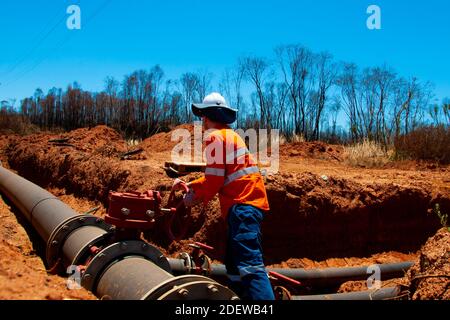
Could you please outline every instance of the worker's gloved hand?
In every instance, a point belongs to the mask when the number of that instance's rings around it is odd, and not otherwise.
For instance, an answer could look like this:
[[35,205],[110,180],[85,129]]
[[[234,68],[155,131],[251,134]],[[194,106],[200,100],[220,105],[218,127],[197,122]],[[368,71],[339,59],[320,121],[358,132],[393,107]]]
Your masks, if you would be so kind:
[[187,183],[180,179],[176,178],[173,183],[172,188],[172,190],[178,191],[179,190],[187,190]]
[[195,193],[191,187],[189,190],[190,191],[186,193],[183,198],[183,202],[186,207],[191,207],[200,202],[200,199],[196,199],[195,194]]

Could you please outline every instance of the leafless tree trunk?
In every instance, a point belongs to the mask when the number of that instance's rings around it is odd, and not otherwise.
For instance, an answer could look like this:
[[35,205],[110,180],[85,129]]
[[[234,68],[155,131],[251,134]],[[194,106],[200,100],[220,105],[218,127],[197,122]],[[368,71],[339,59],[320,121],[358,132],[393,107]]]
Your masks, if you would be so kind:
[[196,92],[198,92],[198,88],[200,84],[199,76],[195,73],[184,73],[181,77],[180,81],[183,100],[184,102],[185,112],[184,116],[183,121],[188,122],[192,122],[191,107],[192,103],[196,100]]
[[270,129],[270,116],[267,104],[266,103],[264,93],[264,89],[269,76],[270,76],[269,63],[266,59],[262,58],[254,57],[245,57],[240,60],[240,64],[244,71],[246,76],[255,87],[259,108],[260,117],[259,122],[259,126]]

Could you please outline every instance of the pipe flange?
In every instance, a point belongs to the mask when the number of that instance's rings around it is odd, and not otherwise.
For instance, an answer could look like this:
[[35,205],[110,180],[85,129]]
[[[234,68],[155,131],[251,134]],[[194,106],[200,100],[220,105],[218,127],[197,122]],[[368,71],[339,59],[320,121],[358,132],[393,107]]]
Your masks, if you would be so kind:
[[194,271],[195,269],[195,264],[189,253],[185,252],[182,252],[178,254],[177,258],[182,260],[184,261],[184,265],[186,269],[186,273],[189,274],[191,274],[193,269]]
[[286,288],[282,286],[275,286],[273,292],[274,290],[275,295],[277,300],[292,300],[292,296],[289,290]]
[[[239,299],[235,293],[226,287],[221,285],[213,280],[204,276],[198,275],[183,275],[166,280],[143,296],[143,300],[175,299],[173,295],[168,296],[166,295],[174,291],[175,292],[182,287],[182,286],[200,282],[204,284],[207,283],[207,286],[203,285],[203,290],[210,290],[209,294],[203,296],[198,299],[205,299],[210,296],[214,299],[234,300]],[[178,299],[194,299],[192,295],[189,294],[188,296],[182,298],[178,297]],[[196,295],[198,295],[198,289],[196,285]],[[185,295],[182,291],[181,295]],[[213,297],[210,293],[214,293]]]
[[58,259],[60,251],[64,244],[65,240],[71,232],[81,227],[86,226],[95,226],[100,228],[110,233],[114,231],[115,227],[106,223],[103,219],[96,217],[92,215],[77,215],[70,218],[62,222],[59,226],[54,229],[47,242],[46,251],[46,259],[49,266],[51,267],[55,265]]
[[91,240],[87,245],[80,249],[80,250],[76,255],[71,263],[71,265],[80,265],[85,263],[86,259],[90,252],[90,250],[92,246],[101,245],[102,241],[104,243],[106,242],[105,239],[110,239],[112,235],[111,231],[101,235]]
[[103,270],[116,261],[126,256],[134,255],[143,257],[149,260],[167,272],[172,273],[169,262],[162,252],[155,247],[142,241],[132,240],[130,241],[123,241],[112,244],[106,247],[97,254],[96,254],[87,267],[82,277],[81,282],[83,287],[95,293],[96,284]]
[[158,298],[158,300],[239,300],[239,297],[232,291],[226,287],[214,281],[210,280],[208,281],[196,281],[187,283],[173,288]]

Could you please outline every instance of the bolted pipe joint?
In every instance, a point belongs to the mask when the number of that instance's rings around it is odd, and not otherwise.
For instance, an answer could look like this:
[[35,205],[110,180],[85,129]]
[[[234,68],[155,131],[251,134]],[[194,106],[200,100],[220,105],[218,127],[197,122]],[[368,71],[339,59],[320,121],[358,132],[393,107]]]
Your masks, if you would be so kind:
[[104,220],[92,215],[78,215],[69,218],[64,221],[53,230],[47,242],[46,253],[46,257],[47,263],[52,270],[57,270],[56,266],[62,254],[63,258],[63,268],[72,265],[76,265],[83,264],[90,253],[89,249],[93,246],[100,245],[112,237],[114,230],[111,226],[105,223]]
[[154,246],[139,240],[133,240],[111,243],[115,233],[115,228],[99,218],[91,215],[80,215],[53,195],[36,185],[0,166],[0,191],[14,203],[47,244],[46,258],[49,265],[56,268],[59,261],[63,261],[63,266],[74,265],[82,265],[84,272],[81,280],[83,286],[101,298],[130,300],[135,299],[184,300],[195,299],[213,299],[232,300],[239,299],[231,290],[207,277],[195,275],[173,276],[171,268],[167,258]]

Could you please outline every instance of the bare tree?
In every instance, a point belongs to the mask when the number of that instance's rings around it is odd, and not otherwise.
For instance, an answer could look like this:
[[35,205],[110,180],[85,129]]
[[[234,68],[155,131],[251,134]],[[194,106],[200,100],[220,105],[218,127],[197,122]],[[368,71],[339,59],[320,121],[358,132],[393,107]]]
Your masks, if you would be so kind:
[[332,99],[332,103],[329,109],[332,123],[331,128],[331,133],[334,138],[336,135],[337,119],[341,109],[342,109],[342,105],[340,100],[338,96],[336,94]]
[[202,70],[197,72],[198,82],[198,84],[196,88],[197,96],[198,99],[201,100],[211,91],[211,82],[213,78],[213,74],[209,72],[206,70]]
[[275,49],[275,50],[285,83],[288,88],[293,111],[294,133],[297,134],[307,135],[307,120],[306,118],[308,98],[312,89],[314,82],[312,71],[313,63],[313,53],[308,49],[298,44],[296,45],[281,46]]
[[404,78],[399,78],[394,82],[393,87],[393,103],[392,126],[394,133],[394,139],[398,139],[398,138],[402,132],[403,123],[405,123],[405,130],[408,126],[409,116],[411,112],[411,108],[413,101],[416,97],[417,92],[419,85],[416,78],[414,77],[409,80],[405,80]]
[[181,89],[185,111],[184,115],[183,120],[187,122],[192,122],[192,116],[190,111],[192,103],[196,98],[196,92],[198,92],[198,88],[200,83],[200,80],[198,74],[189,72],[183,74],[180,79]]
[[321,118],[325,108],[328,97],[328,92],[331,86],[335,83],[338,72],[338,66],[334,63],[330,54],[325,52],[326,53],[321,53],[315,57],[316,65],[317,88],[314,93],[315,97],[313,100],[312,115],[312,133],[311,138],[317,140],[319,139]]
[[257,103],[259,106],[259,125],[262,127],[268,127],[270,130],[270,115],[267,104],[265,100],[264,91],[266,84],[269,80],[270,76],[272,75],[269,62],[266,59],[257,57],[245,57],[240,60],[239,64],[244,71],[244,74],[254,86],[256,91]]
[[445,98],[442,104],[442,109],[444,116],[444,123],[446,122],[447,125],[450,126],[450,100],[449,98]]
[[118,105],[117,101],[118,95],[118,90],[119,84],[117,80],[116,80],[112,77],[107,77],[105,80],[105,91],[108,97],[108,110],[107,114],[106,123],[107,125],[110,124],[114,127],[118,127],[118,121],[117,117],[118,113]]
[[[415,78],[401,78],[388,66],[368,68],[361,70],[354,64],[344,63],[337,65],[329,53],[315,54],[302,45],[296,44],[275,48],[277,68],[266,58],[248,56],[240,59],[237,65],[223,73],[219,86],[230,105],[240,110],[238,118],[239,127],[254,127],[278,128],[288,139],[294,135],[302,135],[307,139],[337,139],[337,135],[356,142],[366,138],[382,143],[387,147],[397,137],[416,129],[431,119],[436,125],[443,123],[450,125],[450,104],[447,98],[442,104],[430,106],[433,96],[433,86],[429,83],[423,83]],[[79,127],[106,124],[120,131],[128,137],[145,137],[161,130],[167,130],[175,125],[192,121],[191,103],[202,99],[211,89],[213,74],[205,70],[196,72],[186,72],[176,81],[165,79],[163,69],[157,65],[148,70],[138,70],[125,76],[120,83],[113,78],[106,78],[104,90],[97,93],[82,90],[80,85],[75,82],[64,91],[53,87],[46,95],[38,88],[32,96],[22,100],[20,106],[20,118],[46,129],[60,127],[68,131]],[[16,118],[17,114],[9,101],[3,101],[2,106],[1,122],[7,124],[8,113]],[[349,132],[337,128],[338,115],[342,109],[348,118]],[[243,96],[244,79],[253,89],[247,100]]]
[[239,126],[245,113],[243,109],[244,105],[244,100],[241,91],[242,83],[244,75],[244,70],[242,65],[237,64],[234,68],[226,69],[222,75],[221,81],[219,85],[220,90],[223,92],[230,106],[239,110],[237,121],[237,126]]
[[342,68],[342,72],[340,76],[337,81],[337,83],[340,88],[343,107],[344,111],[348,117],[350,134],[352,141],[355,142],[362,138],[362,134],[358,114],[359,107],[360,103],[359,94],[359,77],[357,65],[353,64],[345,63]]
[[441,109],[438,104],[432,104],[434,105],[430,105],[428,109],[428,112],[432,120],[434,125],[437,126],[440,124],[441,113]]

